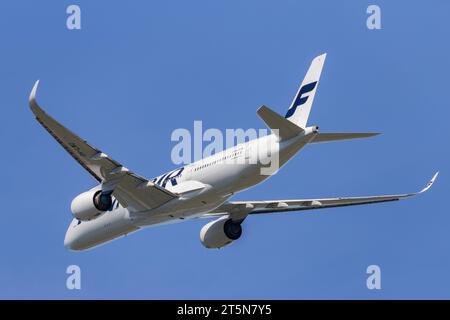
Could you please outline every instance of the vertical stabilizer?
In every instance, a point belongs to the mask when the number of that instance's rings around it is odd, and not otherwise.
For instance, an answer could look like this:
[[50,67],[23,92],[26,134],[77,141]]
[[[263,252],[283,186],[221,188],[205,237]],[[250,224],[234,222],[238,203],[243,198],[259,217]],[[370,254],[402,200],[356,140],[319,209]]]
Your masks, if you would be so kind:
[[301,128],[305,128],[307,123],[308,118],[310,113],[314,98],[318,85],[323,66],[326,58],[326,52],[313,60],[299,89],[291,105],[286,114],[285,118],[286,118]]

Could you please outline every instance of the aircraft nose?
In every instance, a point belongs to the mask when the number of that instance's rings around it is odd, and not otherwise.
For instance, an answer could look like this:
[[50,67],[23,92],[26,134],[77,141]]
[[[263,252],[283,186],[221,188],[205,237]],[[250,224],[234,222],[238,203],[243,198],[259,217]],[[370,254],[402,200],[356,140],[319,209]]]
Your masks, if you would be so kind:
[[76,228],[73,228],[73,222],[69,227],[65,235],[64,242],[64,247],[71,250],[76,251],[78,251],[86,249],[86,246],[83,240],[83,238]]
[[66,233],[64,240],[64,247],[71,250],[80,250],[79,240],[75,233],[75,229],[74,231],[70,226]]
[[72,249],[73,243],[73,236],[70,231],[69,229],[66,233],[64,240],[64,247],[68,249]]

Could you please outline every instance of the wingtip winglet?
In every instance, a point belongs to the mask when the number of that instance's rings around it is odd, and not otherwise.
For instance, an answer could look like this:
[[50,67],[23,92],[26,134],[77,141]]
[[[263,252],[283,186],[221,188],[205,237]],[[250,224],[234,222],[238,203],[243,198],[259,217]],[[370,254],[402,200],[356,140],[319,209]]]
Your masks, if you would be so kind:
[[42,111],[38,104],[36,100],[36,95],[39,83],[40,80],[37,80],[34,85],[30,93],[29,100],[29,106],[31,110],[35,115],[37,117],[38,117],[38,113],[42,112]]
[[425,192],[431,188],[437,177],[439,173],[439,171],[437,171],[433,176],[429,182],[427,184],[419,193],[421,193]]
[[34,85],[32,89],[29,97],[29,101],[30,103],[35,101],[36,99],[36,94],[39,83],[40,80],[37,80]]

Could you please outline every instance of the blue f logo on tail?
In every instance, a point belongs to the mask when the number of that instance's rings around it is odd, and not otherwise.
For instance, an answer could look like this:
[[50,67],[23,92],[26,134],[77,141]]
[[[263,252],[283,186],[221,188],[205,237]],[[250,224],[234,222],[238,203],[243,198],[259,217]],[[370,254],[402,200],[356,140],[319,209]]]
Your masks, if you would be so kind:
[[295,100],[291,107],[287,112],[284,118],[288,118],[292,116],[295,112],[298,106],[303,105],[307,101],[309,96],[307,96],[303,97],[303,95],[312,91],[316,87],[317,81],[316,81],[305,85],[301,87]]

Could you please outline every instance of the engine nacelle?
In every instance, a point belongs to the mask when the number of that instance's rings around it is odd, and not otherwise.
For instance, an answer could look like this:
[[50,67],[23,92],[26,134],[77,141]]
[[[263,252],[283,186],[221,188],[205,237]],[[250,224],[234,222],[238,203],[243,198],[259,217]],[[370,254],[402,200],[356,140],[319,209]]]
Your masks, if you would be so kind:
[[82,193],[73,199],[71,206],[72,215],[77,219],[82,221],[86,221],[91,220],[99,216],[111,208],[112,204],[112,197],[110,193],[108,194],[104,193],[100,190],[93,190]]
[[200,239],[202,244],[207,248],[220,248],[225,246],[231,243],[235,240],[239,239],[242,233],[242,228],[240,222],[234,222],[228,217],[223,217],[216,220],[210,222],[203,227],[200,232]]

